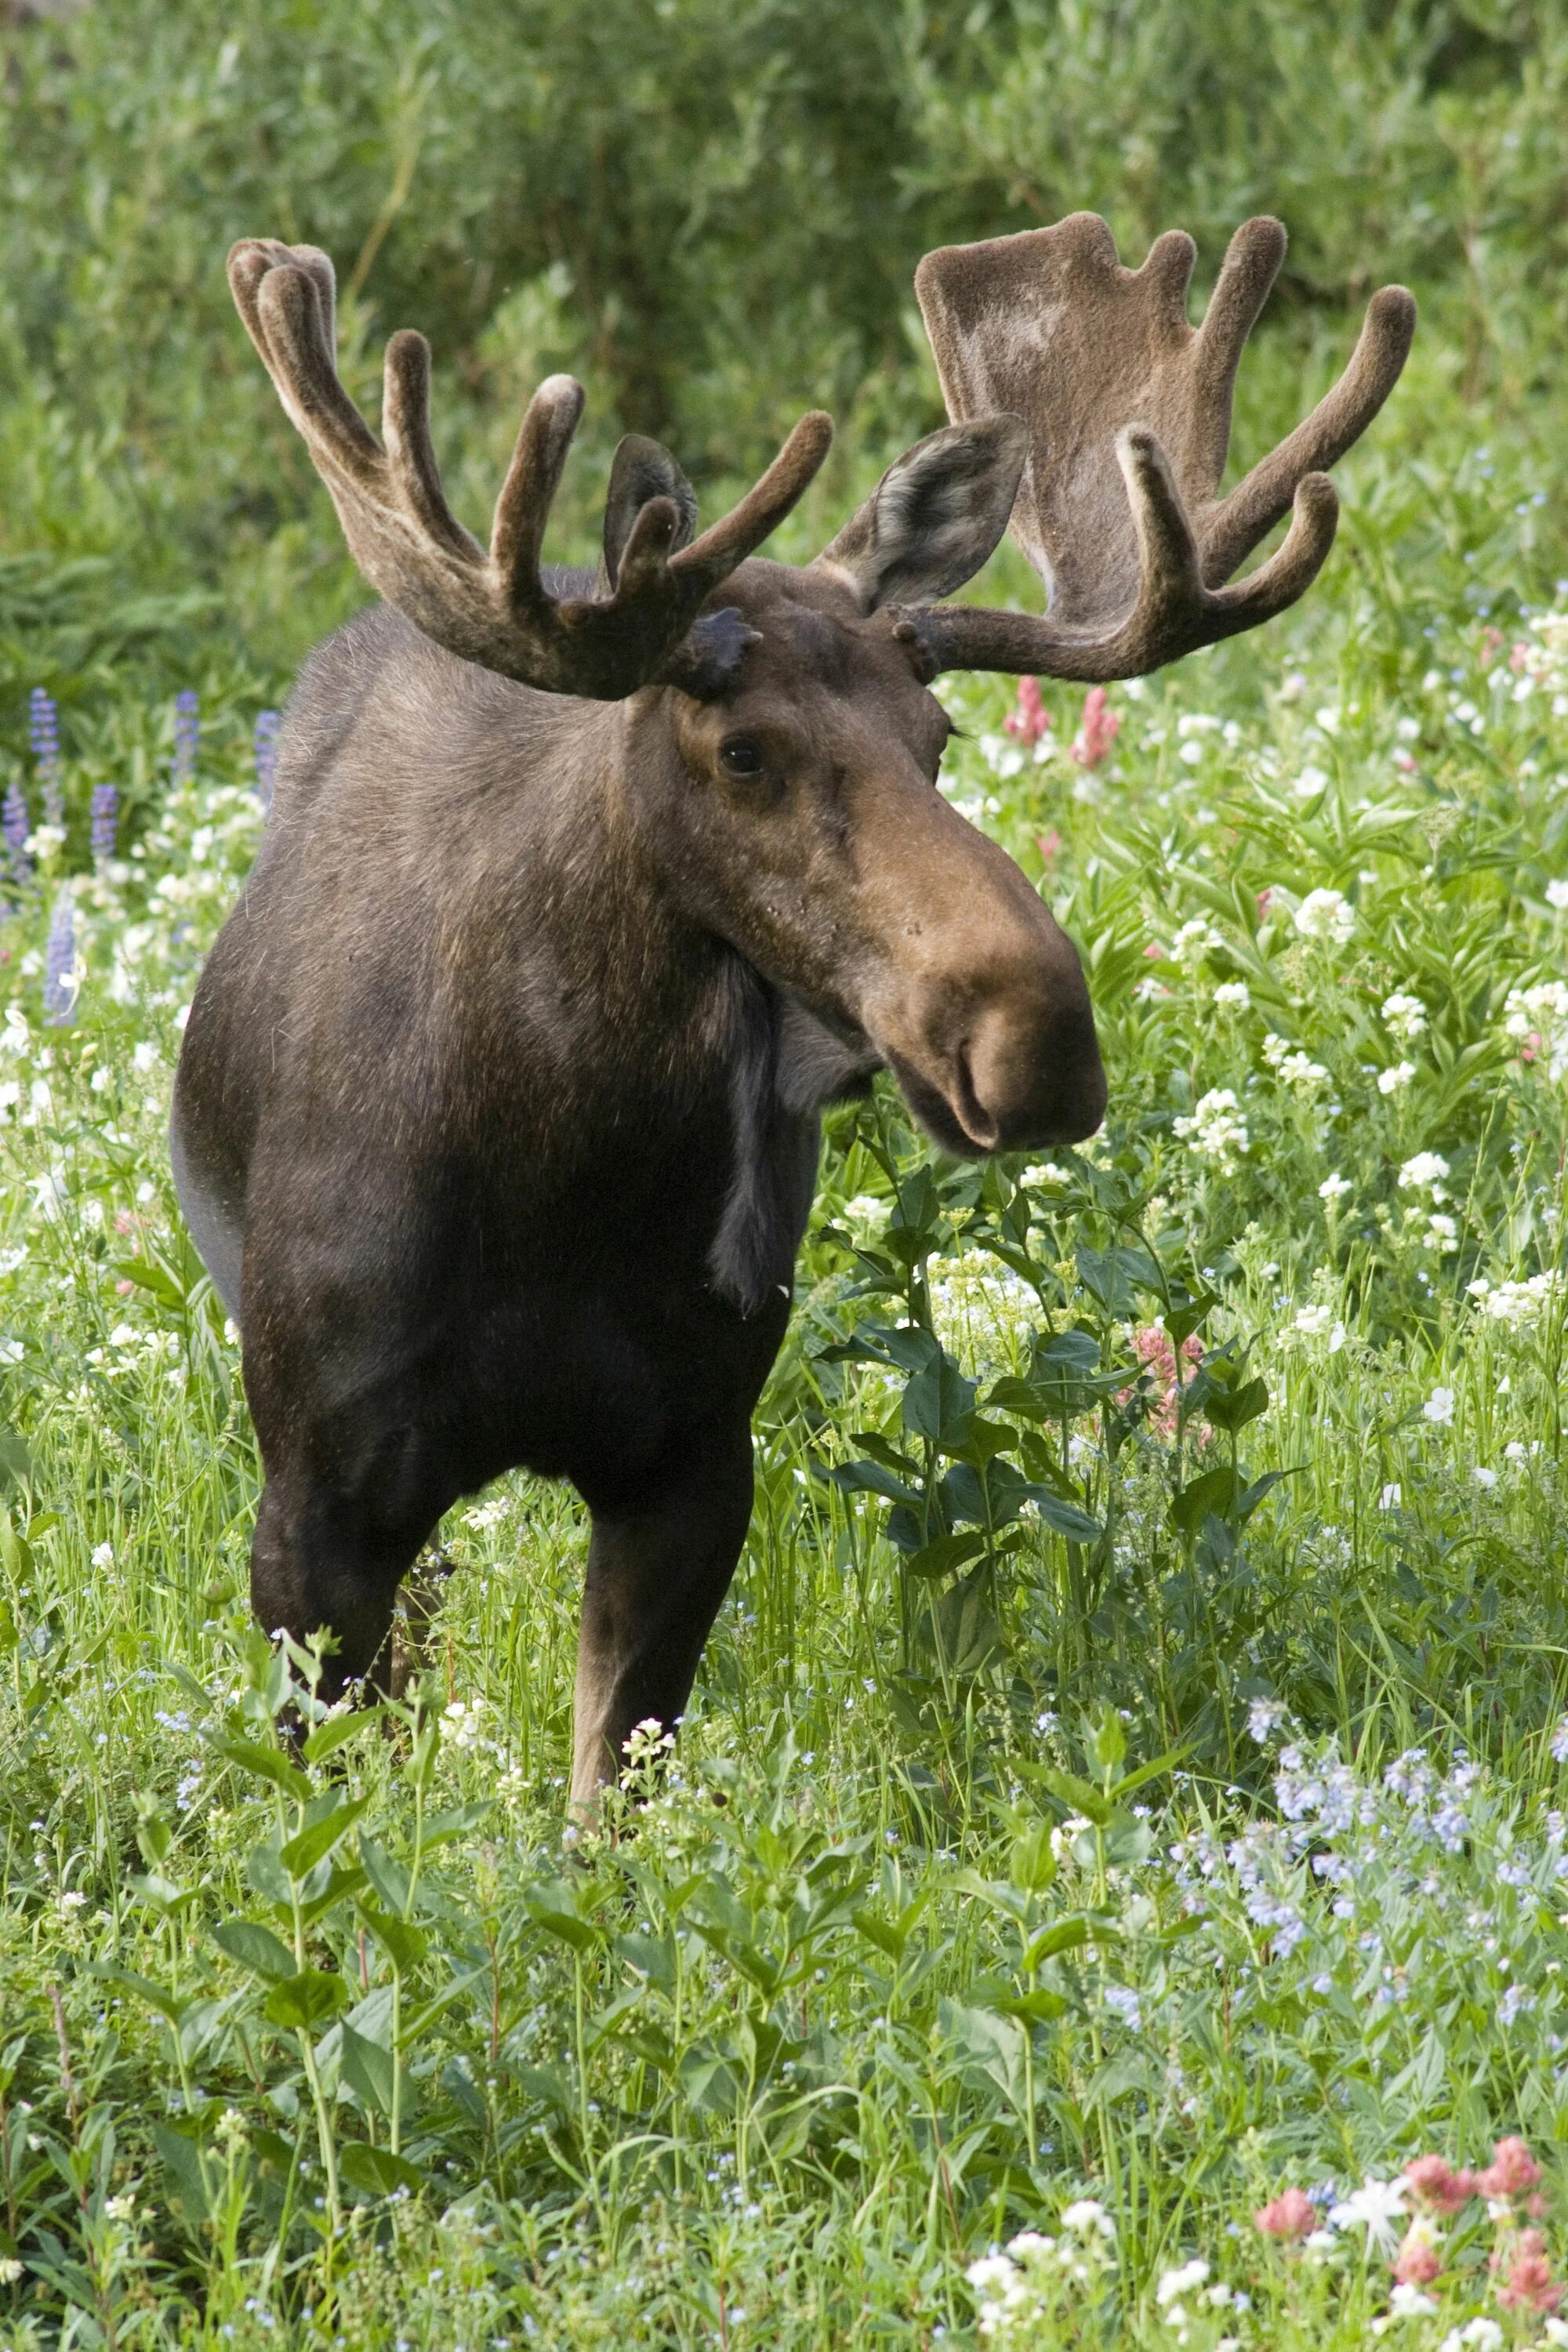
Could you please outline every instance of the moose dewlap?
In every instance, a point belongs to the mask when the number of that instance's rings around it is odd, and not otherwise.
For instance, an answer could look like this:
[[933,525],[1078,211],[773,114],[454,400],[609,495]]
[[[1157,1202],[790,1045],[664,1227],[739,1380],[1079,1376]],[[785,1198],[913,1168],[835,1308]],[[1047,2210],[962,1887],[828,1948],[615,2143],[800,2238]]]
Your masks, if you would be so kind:
[[[267,1472],[253,1544],[252,1600],[265,1627],[336,1635],[330,1686],[385,1676],[395,1591],[451,1503],[516,1465],[575,1484],[592,1514],[576,1691],[574,1800],[591,1801],[637,1721],[678,1718],[745,1535],[752,1498],[750,1415],[786,1326],[794,1258],[813,1196],[819,1110],[888,1068],[931,1138],[955,1154],[1033,1150],[1089,1136],[1103,1117],[1106,1087],[1079,959],[1022,872],[934,789],[949,724],[929,685],[944,669],[989,668],[1101,681],[1135,675],[1272,616],[1307,588],[1332,543],[1337,504],[1323,473],[1374,416],[1404,364],[1415,309],[1402,289],[1377,294],[1346,375],[1310,417],[1221,500],[1235,367],[1285,250],[1278,223],[1253,220],[1234,237],[1201,330],[1185,317],[1193,244],[1169,234],[1130,272],[1100,220],[1080,214],[1051,228],[927,256],[916,278],[952,422],[908,452],[813,564],[790,568],[754,553],[822,465],[830,423],[806,415],[752,492],[700,536],[690,486],[662,447],[633,436],[614,460],[597,577],[542,571],[542,532],[584,398],[569,378],[547,381],[526,412],[486,553],[450,514],[428,433],[428,350],[408,332],[389,344],[379,442],[336,377],[331,264],[313,248],[247,241],[228,262],[239,312],[331,497],[356,562],[382,597],[307,661],[283,729],[266,845],[208,961],[184,1035],[171,1145],[190,1232],[244,1335],[244,1377]],[[982,566],[1009,524],[1050,591],[1045,617],[940,604]],[[1237,584],[1236,566],[1293,509],[1279,551]]]

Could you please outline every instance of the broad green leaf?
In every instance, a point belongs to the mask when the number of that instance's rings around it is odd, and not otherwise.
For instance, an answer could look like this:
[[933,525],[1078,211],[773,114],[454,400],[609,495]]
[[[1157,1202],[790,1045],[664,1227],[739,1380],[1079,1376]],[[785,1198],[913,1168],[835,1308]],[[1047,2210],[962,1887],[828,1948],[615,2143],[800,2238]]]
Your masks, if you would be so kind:
[[312,2034],[351,2003],[352,1995],[342,1975],[308,1967],[283,1982],[275,1984],[263,2004],[263,2014],[275,2025]]
[[367,1808],[367,1797],[342,1804],[322,1819],[306,1827],[280,1847],[279,1859],[293,1881],[304,1879],[314,1867],[328,1855],[346,1832]]
[[253,1974],[271,1982],[279,1982],[293,1977],[298,1969],[294,1955],[268,1927],[242,1917],[220,1922],[212,1929],[213,1940],[230,1957]]
[[364,2142],[353,2142],[340,2150],[339,2176],[363,2202],[390,2195],[400,2189],[417,2194],[426,2185],[425,2176],[411,2161],[389,2149],[375,2147]]
[[207,1744],[226,1760],[272,1783],[298,1802],[306,1803],[314,1792],[310,1778],[274,1747],[222,1734],[210,1734]]

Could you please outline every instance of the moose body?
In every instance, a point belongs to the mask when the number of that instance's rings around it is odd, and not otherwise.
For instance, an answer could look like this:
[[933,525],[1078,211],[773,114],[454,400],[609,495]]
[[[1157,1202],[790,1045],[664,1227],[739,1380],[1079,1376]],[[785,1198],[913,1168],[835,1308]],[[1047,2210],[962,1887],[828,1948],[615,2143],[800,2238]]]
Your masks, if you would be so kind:
[[[383,1675],[396,1588],[450,1504],[515,1465],[574,1484],[593,1515],[579,1659],[573,1797],[589,1801],[638,1720],[678,1718],[744,1538],[752,1502],[751,1414],[787,1324],[792,1267],[815,1186],[818,1111],[888,1067],[938,1143],[971,1154],[1082,1139],[1102,1118],[1106,1087],[1079,958],[1021,871],[935,788],[949,723],[928,683],[945,666],[1016,667],[1018,643],[1050,668],[1052,622],[911,605],[977,570],[1011,515],[1029,442],[1012,415],[964,418],[902,459],[816,564],[796,570],[749,552],[811,477],[826,440],[808,419],[742,507],[692,545],[690,490],[653,444],[622,445],[598,582],[541,574],[537,541],[576,411],[555,379],[526,417],[488,563],[446,512],[424,428],[422,345],[400,337],[389,352],[384,456],[345,401],[331,366],[331,268],[310,249],[249,246],[230,263],[242,311],[336,499],[361,564],[387,594],[310,658],[289,707],[264,848],[202,975],[182,1052],[171,1139],[190,1230],[243,1335],[245,1379],[267,1473],[253,1548],[252,1599],[265,1626],[336,1634],[328,1686]],[[1123,433],[1121,532],[1134,542],[1132,608],[1058,630],[1055,667],[1082,677],[1249,624],[1299,592],[1327,551],[1332,492],[1296,464],[1247,544],[1296,497],[1297,523],[1280,553],[1239,589],[1211,588],[1159,447]],[[1036,446],[1035,535],[1049,541],[1048,478]]]

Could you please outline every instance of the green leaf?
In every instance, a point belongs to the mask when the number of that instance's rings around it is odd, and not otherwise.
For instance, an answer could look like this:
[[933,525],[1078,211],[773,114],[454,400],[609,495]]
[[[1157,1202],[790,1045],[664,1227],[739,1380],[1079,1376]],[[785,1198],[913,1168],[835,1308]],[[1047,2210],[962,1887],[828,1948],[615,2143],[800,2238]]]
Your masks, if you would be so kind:
[[559,1885],[540,1884],[524,1895],[525,1906],[536,1924],[579,1952],[591,1949],[604,1940],[605,1931],[596,1924],[582,1917],[574,1907],[571,1888]]
[[219,1922],[212,1930],[213,1938],[222,1950],[251,1973],[276,1984],[295,1976],[297,1965],[294,1956],[271,1930],[258,1922],[239,1918]]
[[163,1306],[176,1312],[184,1311],[186,1304],[185,1297],[173,1278],[163,1269],[145,1258],[133,1257],[114,1261],[114,1271],[118,1277],[149,1292]]
[[307,1803],[314,1792],[309,1778],[277,1748],[221,1734],[208,1734],[207,1744],[226,1760],[272,1783],[299,1803]]
[[868,1492],[917,1508],[921,1501],[918,1491],[878,1462],[863,1459],[847,1464],[833,1465],[813,1465],[817,1475],[846,1492]]
[[361,1859],[372,1887],[388,1912],[398,1917],[405,1916],[409,1907],[413,1882],[406,1867],[393,1857],[380,1843],[362,1831],[359,1843]]
[[1110,1821],[1111,1807],[1100,1790],[1079,1777],[1050,1766],[1021,1761],[1019,1768],[1029,1780],[1042,1788],[1060,1803],[1068,1812],[1081,1815],[1091,1822],[1102,1826]]
[[158,2119],[151,2123],[151,2133],[167,2178],[171,2203],[177,2206],[189,2227],[198,2227],[208,2219],[210,2208],[207,2186],[204,2175],[201,2150],[195,2140],[184,2132]]
[[343,1834],[366,1809],[369,1798],[363,1798],[340,1805],[322,1819],[306,1827],[280,1847],[279,1859],[293,1881],[301,1880],[330,1853]]
[[263,2014],[276,2026],[312,2033],[351,2004],[351,1992],[341,1974],[306,1968],[283,1982],[275,1984],[263,2004]]
[[939,1536],[905,1558],[903,1565],[907,1573],[918,1578],[932,1579],[949,1575],[980,1555],[986,1548],[985,1536],[979,1530]]
[[155,1981],[135,1972],[101,1962],[93,1962],[90,1972],[94,1977],[141,2001],[166,2019],[171,2024],[177,2025],[189,2003]]
[[339,2154],[339,2177],[363,2202],[391,2195],[399,2189],[417,2193],[426,2186],[426,2176],[405,2158],[388,2149],[374,2147],[364,2142],[351,2142]]
[[1171,1507],[1173,1519],[1184,1534],[1191,1534],[1202,1526],[1205,1517],[1211,1513],[1224,1519],[1229,1517],[1234,1507],[1237,1482],[1233,1469],[1227,1464],[1202,1474],[1173,1496]]
[[1260,1377],[1226,1392],[1217,1387],[1211,1391],[1203,1409],[1212,1426],[1232,1433],[1237,1432],[1266,1411],[1269,1401],[1267,1384]]
[[303,1742],[303,1755],[312,1766],[319,1764],[379,1718],[369,1709],[353,1709],[316,1726]]
[[390,2117],[393,2111],[396,2061],[389,2049],[358,2032],[346,2020],[341,2029],[339,2074],[363,2103],[384,2116]]
[[422,1928],[363,1900],[358,1906],[367,1929],[378,1941],[397,1970],[405,1974],[418,1967],[426,1951],[426,1938]]

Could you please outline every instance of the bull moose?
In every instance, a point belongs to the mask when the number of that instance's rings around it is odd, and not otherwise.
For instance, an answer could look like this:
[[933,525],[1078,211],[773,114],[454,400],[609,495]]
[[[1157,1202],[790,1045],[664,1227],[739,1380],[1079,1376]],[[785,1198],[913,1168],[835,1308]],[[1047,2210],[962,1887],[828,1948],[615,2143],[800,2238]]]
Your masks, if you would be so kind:
[[[1302,594],[1330,551],[1338,504],[1323,472],[1368,425],[1400,374],[1415,319],[1404,289],[1377,292],[1346,373],[1308,420],[1221,499],[1236,366],[1286,248],[1279,224],[1255,218],[1236,233],[1199,331],[1185,314],[1194,243],[1172,232],[1130,271],[1101,219],[1081,213],[1050,227],[929,254],[915,280],[951,421],[902,456],[816,560],[798,569],[754,553],[823,464],[830,421],[806,415],[752,491],[700,536],[689,483],[658,443],[630,436],[613,460],[598,574],[541,570],[542,539],[584,395],[569,377],[548,379],[526,409],[486,554],[449,510],[428,431],[428,347],[408,331],[388,344],[379,442],[337,379],[332,267],[316,248],[244,241],[228,260],[240,315],[330,492],[357,564],[381,597],[310,656],[289,707],[265,845],[201,976],[183,1044],[171,1134],[178,1192],[195,1243],[243,1335],[244,1379],[266,1469],[252,1550],[252,1600],[264,1627],[336,1634],[327,1688],[383,1675],[397,1588],[449,1506],[514,1465],[573,1482],[592,1513],[575,1695],[574,1801],[590,1802],[639,1719],[678,1719],[746,1534],[752,1491],[750,1417],[789,1317],[792,1267],[814,1191],[818,1112],[886,1068],[942,1150],[973,1156],[1087,1139],[1102,1120],[1107,1088],[1079,958],[1027,878],[936,789],[950,722],[930,683],[955,668],[1121,680],[1265,621]],[[1008,526],[1047,584],[1047,616],[942,604],[984,563]],[[1292,507],[1284,543],[1249,578],[1226,583]]]

